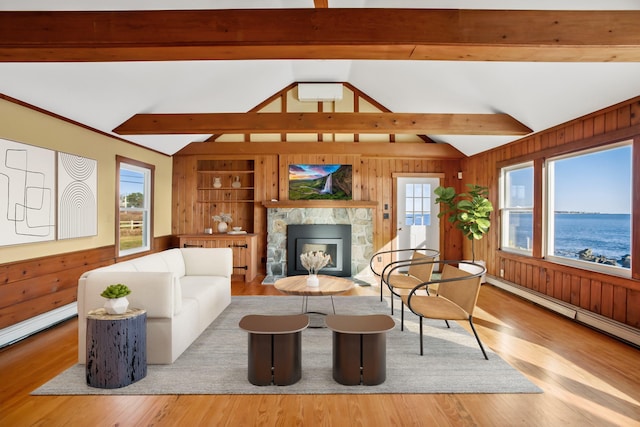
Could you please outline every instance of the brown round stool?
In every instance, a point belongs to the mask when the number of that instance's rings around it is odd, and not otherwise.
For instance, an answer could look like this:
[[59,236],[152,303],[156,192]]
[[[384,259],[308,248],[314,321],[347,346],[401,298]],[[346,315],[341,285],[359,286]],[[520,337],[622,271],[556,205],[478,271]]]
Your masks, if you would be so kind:
[[296,315],[247,315],[240,320],[239,327],[249,333],[248,342],[248,379],[252,384],[261,386],[266,385],[288,385],[296,383],[301,377],[301,333],[309,324],[309,316],[302,314]]
[[333,377],[336,382],[346,385],[375,385],[383,383],[386,378],[386,332],[394,328],[396,323],[389,315],[327,315],[326,320],[327,327],[333,331]]

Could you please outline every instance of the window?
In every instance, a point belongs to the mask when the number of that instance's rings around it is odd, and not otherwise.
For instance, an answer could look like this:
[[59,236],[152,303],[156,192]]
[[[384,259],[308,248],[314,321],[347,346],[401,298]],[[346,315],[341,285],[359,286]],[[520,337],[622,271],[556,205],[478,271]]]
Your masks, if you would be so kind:
[[529,254],[532,255],[533,231],[533,163],[526,163],[502,169],[501,180],[500,214],[501,218],[501,249]]
[[405,225],[430,225],[431,223],[431,184],[411,183],[407,183],[405,189]]
[[619,144],[549,159],[546,165],[548,189],[546,197],[547,201],[546,218],[547,227],[546,252],[548,258],[555,261],[589,269],[626,275],[630,274],[631,252],[631,194],[632,172],[632,147],[630,142]]
[[117,162],[118,206],[118,216],[116,236],[118,251],[118,256],[124,256],[140,252],[151,250],[152,222],[152,184],[154,167],[137,161],[118,157]]

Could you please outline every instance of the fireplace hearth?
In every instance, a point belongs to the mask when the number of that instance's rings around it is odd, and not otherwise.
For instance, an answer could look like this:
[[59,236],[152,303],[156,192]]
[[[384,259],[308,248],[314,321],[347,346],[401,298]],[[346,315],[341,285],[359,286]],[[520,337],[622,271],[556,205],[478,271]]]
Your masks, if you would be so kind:
[[319,272],[322,274],[345,277],[351,276],[351,225],[345,224],[297,224],[287,226],[287,276],[308,274],[307,270],[301,265],[300,254],[313,251],[321,251],[331,256],[331,262]]

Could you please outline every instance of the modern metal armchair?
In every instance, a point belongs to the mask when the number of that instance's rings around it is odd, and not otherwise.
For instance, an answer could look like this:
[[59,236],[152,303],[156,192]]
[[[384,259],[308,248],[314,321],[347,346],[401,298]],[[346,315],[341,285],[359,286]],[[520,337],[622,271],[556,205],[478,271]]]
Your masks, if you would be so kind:
[[[410,259],[396,259],[404,254],[409,258],[416,252],[435,258],[439,255],[439,251],[433,249],[423,248],[405,248],[407,249],[384,250],[375,253],[370,260],[370,268],[374,275],[381,278],[381,285],[385,284],[382,282],[382,272],[386,269],[390,268],[395,265],[408,262]],[[380,300],[383,301],[383,286],[380,287]],[[404,267],[405,271],[406,273],[406,267]]]
[[[404,303],[413,313],[419,316],[420,338],[420,354],[423,355],[423,318],[438,319],[444,320],[449,328],[449,320],[468,320],[472,330],[485,359],[489,359],[473,324],[473,315],[481,286],[481,277],[486,271],[485,266],[468,261],[457,261],[441,260],[433,263],[442,265],[440,278],[428,281],[415,286],[411,291],[401,296]],[[475,274],[458,268],[459,264],[470,264],[477,267]]]
[[[433,271],[433,262],[439,254],[437,250],[422,248],[414,248],[380,252],[373,257],[375,257],[380,254],[391,254],[395,256],[404,251],[412,251],[411,259],[399,260],[388,262],[379,274],[380,278],[380,293],[382,301],[383,289],[385,285],[390,291],[391,314],[394,315],[394,295],[399,297],[407,293],[417,285],[431,280],[431,276]],[[404,305],[401,300],[401,330],[403,329],[404,323]]]

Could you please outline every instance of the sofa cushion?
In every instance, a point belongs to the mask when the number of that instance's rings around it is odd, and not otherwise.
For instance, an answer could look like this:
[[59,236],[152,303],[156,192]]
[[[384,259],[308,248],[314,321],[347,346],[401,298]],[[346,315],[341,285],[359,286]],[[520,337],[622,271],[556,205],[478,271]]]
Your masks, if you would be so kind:
[[163,257],[159,252],[130,260],[124,263],[131,263],[137,271],[144,272],[166,272],[171,271],[168,265],[165,261]]
[[181,248],[185,265],[185,276],[220,276],[230,278],[233,270],[232,250],[229,248],[218,248],[208,251],[201,248]]
[[173,272],[178,276],[176,277],[181,277],[185,275],[185,266],[184,259],[182,253],[179,249],[171,249],[158,253],[162,257],[165,262],[167,266],[168,270]]
[[122,283],[128,286],[132,292],[127,297],[130,303],[130,307],[146,309],[148,318],[171,318],[175,309],[174,299],[175,289],[171,272],[125,272],[103,271],[93,271],[87,275],[85,283],[85,310],[89,310],[101,307],[105,300],[99,295],[109,284]]
[[229,288],[229,280],[222,277],[216,276],[186,276],[181,278],[182,292],[183,298],[194,298],[198,299],[203,292],[206,293],[206,288],[212,286],[218,286],[227,289]]

